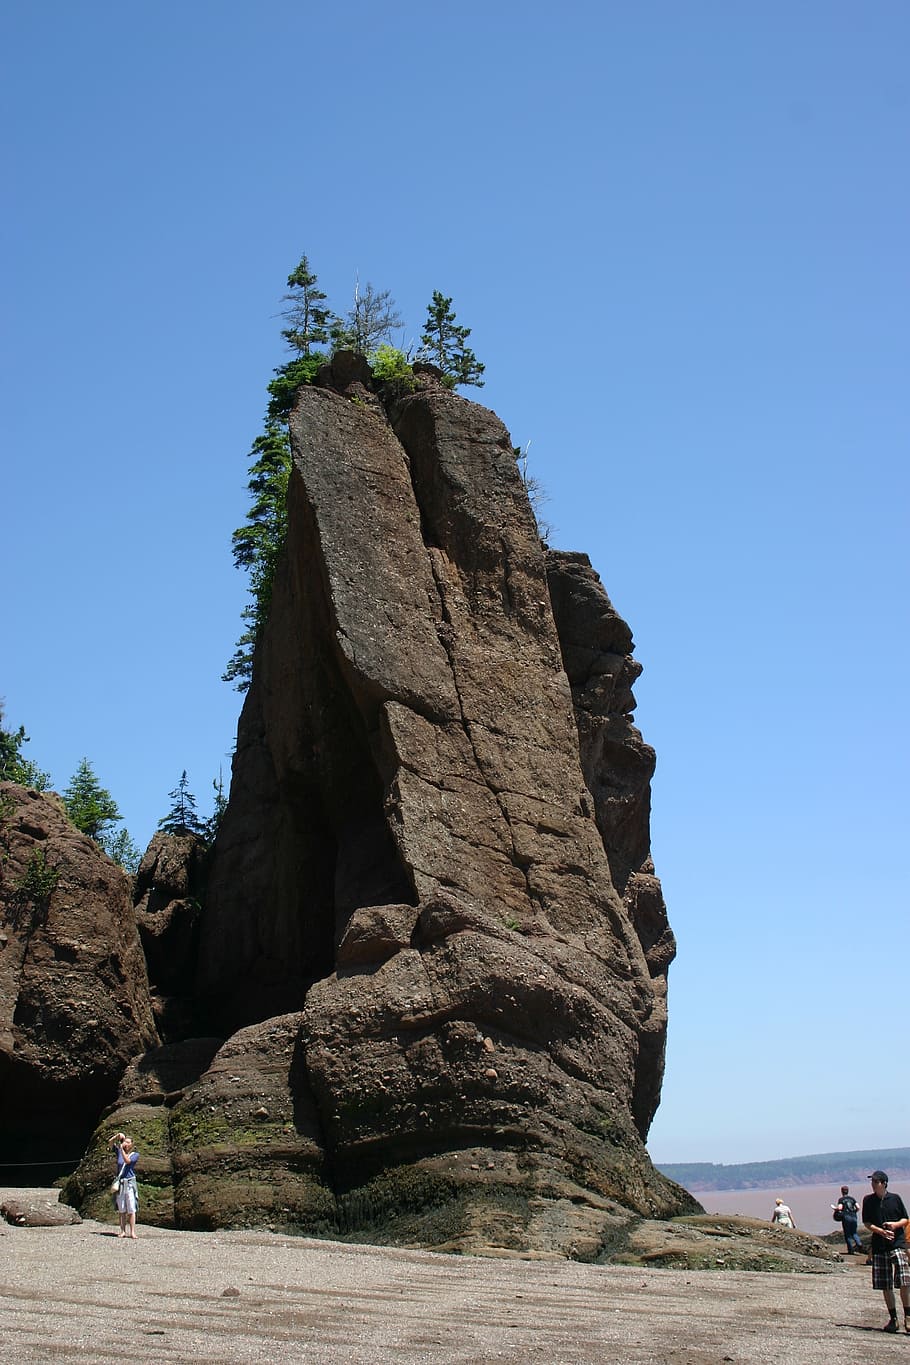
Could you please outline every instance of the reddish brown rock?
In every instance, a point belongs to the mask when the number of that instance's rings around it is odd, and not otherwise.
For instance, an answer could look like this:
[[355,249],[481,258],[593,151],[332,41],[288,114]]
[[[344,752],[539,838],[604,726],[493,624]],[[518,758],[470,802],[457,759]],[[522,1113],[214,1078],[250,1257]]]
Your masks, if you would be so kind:
[[152,1016],[146,972],[131,905],[129,879],[92,840],[75,829],[66,816],[59,798],[5,783],[0,785],[0,1094],[3,1102],[0,1161],[69,1161],[80,1152],[102,1106],[112,1101],[127,1061],[158,1042]]
[[138,869],[134,894],[136,922],[147,965],[157,1029],[163,1040],[174,1041],[199,1030],[193,995],[197,960],[199,930],[208,861],[208,850],[204,841],[195,834],[177,835],[159,832],[154,835]]
[[646,1134],[659,1101],[666,1033],[666,977],[676,947],[650,851],[650,785],[657,757],[630,719],[636,704],[631,689],[642,668],[632,656],[632,634],[626,622],[617,614],[587,556],[551,550],[547,553],[548,584],[566,672],[571,685],[585,783],[594,798],[595,817],[610,864],[611,878],[639,938],[654,985],[654,1008],[641,1036],[632,1107],[639,1130]]
[[[418,1205],[429,1181],[441,1199],[463,1200],[492,1161],[499,1187],[528,1198],[589,1198],[659,1215],[694,1205],[652,1168],[642,1144],[659,1095],[665,1024],[665,973],[674,948],[648,849],[648,786],[653,756],[631,725],[631,639],[587,566],[545,559],[508,434],[495,415],[422,375],[417,392],[388,400],[385,413],[354,370],[341,387],[303,388],[291,421],[293,453],[287,549],[239,728],[230,802],[222,824],[202,925],[197,987],[217,1029],[235,1029],[278,1012],[300,1011],[298,1084],[338,1207],[381,1206],[393,1172],[402,1205]],[[482,1158],[466,1167],[457,1154],[469,1148]]]
[[10,1197],[0,1205],[0,1214],[9,1224],[19,1227],[58,1227],[82,1224],[82,1219],[74,1209],[49,1197],[41,1199],[25,1197]]

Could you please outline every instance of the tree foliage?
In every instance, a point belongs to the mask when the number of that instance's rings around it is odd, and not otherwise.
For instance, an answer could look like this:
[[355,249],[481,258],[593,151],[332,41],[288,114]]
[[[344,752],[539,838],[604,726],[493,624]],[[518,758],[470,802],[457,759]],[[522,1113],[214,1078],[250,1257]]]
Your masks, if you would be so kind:
[[308,259],[304,253],[294,271],[289,275],[287,281],[289,292],[283,296],[284,307],[283,314],[289,325],[282,331],[282,335],[292,349],[305,356],[309,355],[314,344],[326,344],[330,339],[330,329],[336,320],[325,304],[327,296],[318,286],[317,276],[310,270]]
[[140,850],[125,827],[115,833],[111,832],[104,837],[102,845],[109,858],[130,875],[135,875],[138,870],[142,855]]
[[320,367],[326,363],[327,356],[320,352],[313,352],[295,358],[273,371],[275,376],[267,386],[270,397],[267,409],[267,421],[287,424],[296,394],[301,385],[313,383]]
[[[328,356],[314,347],[329,344],[333,353],[346,348],[368,357],[378,380],[403,392],[414,385],[413,373],[407,356],[389,343],[393,332],[403,324],[390,292],[356,282],[352,307],[342,318],[333,313],[305,254],[288,278],[282,314],[288,324],[281,333],[295,355],[276,369],[269,385],[265,429],[252,445],[248,487],[252,502],[244,525],[232,534],[234,565],[248,573],[250,599],[241,611],[243,626],[235,651],[221,677],[244,692],[250,684],[254,654],[268,615],[275,571],[284,545],[287,519],[286,502],[291,463],[288,421],[300,385],[312,383]],[[482,384],[483,366],[466,344],[470,329],[457,325],[450,300],[435,290],[422,341],[422,354],[437,364],[449,386]]]
[[440,291],[434,290],[431,303],[427,306],[427,317],[421,339],[420,357],[436,365],[442,372],[444,381],[451,387],[462,385],[484,386],[482,377],[485,367],[465,343],[472,330],[456,323],[456,316],[452,308],[452,298],[445,297]]
[[170,810],[158,823],[158,829],[165,833],[176,835],[185,835],[189,834],[204,835],[204,826],[196,812],[196,800],[189,788],[186,770],[183,771],[176,788],[167,794],[172,802]]
[[47,853],[44,847],[34,847],[30,853],[23,871],[13,888],[14,894],[13,912],[14,921],[18,923],[23,912],[31,909],[32,927],[47,920],[50,899],[60,880],[60,869],[48,862]]
[[212,815],[204,823],[204,837],[208,843],[214,843],[218,833],[228,802],[227,796],[225,795],[223,777],[220,769],[218,778],[213,780],[214,803]]
[[11,782],[40,791],[48,790],[51,776],[22,755],[22,745],[30,741],[22,725],[16,731],[6,729],[4,722],[4,704],[0,700],[0,780]]
[[389,341],[394,330],[402,326],[402,320],[389,291],[378,291],[368,282],[362,291],[358,280],[355,284],[353,305],[343,319],[336,319],[332,329],[332,338],[335,350],[348,349],[365,356],[370,355],[380,343]]
[[519,473],[526,491],[537,526],[540,539],[546,543],[556,528],[543,514],[543,507],[550,500],[549,495],[540,479],[529,471],[528,458],[530,440],[525,447],[513,447]]
[[234,681],[241,692],[249,685],[255,648],[268,615],[275,570],[285,542],[287,521],[286,500],[291,461],[288,431],[278,420],[268,418],[264,432],[254,441],[251,451],[250,477],[247,487],[252,499],[245,526],[234,531],[231,539],[235,567],[248,571],[250,600],[241,613],[245,626],[223,676],[224,681]]
[[78,829],[102,845],[110,827],[122,819],[112,795],[101,786],[88,759],[83,758],[63,794],[64,806],[71,821]]
[[374,378],[385,384],[394,386],[399,393],[414,390],[417,382],[413,369],[406,354],[399,349],[386,343],[381,343],[369,358]]

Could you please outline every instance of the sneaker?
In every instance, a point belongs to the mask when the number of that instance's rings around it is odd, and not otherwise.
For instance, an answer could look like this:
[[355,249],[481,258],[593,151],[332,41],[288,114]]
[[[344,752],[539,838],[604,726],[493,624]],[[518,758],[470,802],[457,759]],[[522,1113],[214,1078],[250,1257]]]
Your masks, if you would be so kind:
[[905,1333],[910,1334],[910,1316],[905,1317],[904,1327]]
[[897,1318],[891,1318],[888,1323],[883,1326],[881,1330],[886,1333],[897,1333],[898,1331]]

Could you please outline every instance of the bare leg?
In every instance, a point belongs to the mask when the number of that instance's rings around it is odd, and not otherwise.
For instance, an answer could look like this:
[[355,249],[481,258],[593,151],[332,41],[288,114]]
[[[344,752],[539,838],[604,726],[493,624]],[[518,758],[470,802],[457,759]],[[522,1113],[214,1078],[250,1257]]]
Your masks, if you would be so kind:
[[130,1229],[128,1236],[132,1239],[136,1239],[136,1233],[135,1229],[136,1221],[136,1216],[135,1212],[131,1212],[128,1216],[129,1227]]

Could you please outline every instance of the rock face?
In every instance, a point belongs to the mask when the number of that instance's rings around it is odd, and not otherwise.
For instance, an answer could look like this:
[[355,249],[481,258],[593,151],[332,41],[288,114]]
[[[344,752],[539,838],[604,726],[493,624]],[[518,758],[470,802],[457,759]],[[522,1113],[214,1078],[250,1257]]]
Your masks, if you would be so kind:
[[204,841],[195,834],[176,835],[159,832],[154,835],[138,869],[134,894],[135,911],[140,940],[145,955],[152,995],[152,1003],[158,1032],[164,1041],[184,1038],[198,1031],[193,992],[197,960],[199,928],[209,854]]
[[131,1057],[157,1043],[145,966],[131,906],[128,879],[92,840],[78,832],[66,817],[58,798],[3,782],[0,786],[0,1019],[0,1091],[3,1119],[0,1129],[0,1163],[66,1162],[82,1150],[99,1111],[115,1097],[118,1081]]
[[[328,1207],[376,1209],[391,1197],[397,1211],[419,1209],[429,1186],[465,1210],[496,1203],[491,1186],[527,1211],[535,1199],[664,1214],[696,1206],[652,1168],[642,1144],[659,1097],[666,1021],[666,971],[675,947],[648,848],[648,790],[654,757],[631,724],[632,640],[583,556],[545,555],[505,428],[494,414],[453,394],[425,371],[415,392],[376,395],[368,368],[345,358],[299,394],[293,417],[288,544],[238,732],[230,801],[222,824],[201,927],[197,991],[216,1033],[244,1029],[282,1013],[290,1026],[281,1104],[306,1136],[304,1194],[287,1196],[286,1219],[308,1225]],[[183,1200],[184,1217],[207,1219],[205,1194]],[[226,1116],[226,1098],[208,1075],[212,1112]]]
[[611,877],[643,949],[654,988],[654,1007],[639,1040],[640,1058],[631,1108],[640,1132],[646,1135],[659,1101],[665,1045],[667,972],[675,953],[675,940],[669,926],[663,896],[650,854],[650,784],[656,756],[630,721],[635,704],[631,689],[642,668],[632,656],[632,635],[626,623],[615,611],[586,555],[547,551],[547,578],[565,669],[571,685],[585,783],[593,796],[595,816],[610,866]]

